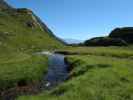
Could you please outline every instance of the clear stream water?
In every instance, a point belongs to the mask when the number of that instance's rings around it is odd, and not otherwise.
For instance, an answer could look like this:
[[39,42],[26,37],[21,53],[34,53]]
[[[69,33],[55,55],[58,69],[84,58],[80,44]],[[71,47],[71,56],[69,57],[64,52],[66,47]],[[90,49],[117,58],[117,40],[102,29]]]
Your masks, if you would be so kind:
[[65,61],[65,59],[64,61],[65,56],[61,54],[52,53],[48,52],[41,52],[41,54],[49,56],[48,57],[48,71],[44,78],[44,79],[46,82],[45,87],[50,88],[52,88],[57,85],[65,81],[68,77],[68,72],[69,74],[68,69],[68,65]]

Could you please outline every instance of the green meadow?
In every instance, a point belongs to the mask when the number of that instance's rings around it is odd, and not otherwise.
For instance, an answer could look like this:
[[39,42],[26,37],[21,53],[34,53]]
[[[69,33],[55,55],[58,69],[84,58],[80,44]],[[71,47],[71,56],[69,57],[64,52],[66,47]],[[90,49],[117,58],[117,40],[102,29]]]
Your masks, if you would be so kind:
[[[65,44],[62,40],[55,36],[49,28],[30,10],[25,8],[21,9],[12,8],[6,4],[4,0],[0,0],[0,100],[5,92],[5,96],[6,98],[6,93],[10,95],[11,94],[15,94],[14,92],[20,92],[16,90],[14,91],[9,90],[16,89],[22,89],[22,93],[16,93],[19,95],[11,95],[11,99],[16,97],[16,100],[133,100],[133,48],[132,41],[132,34],[133,28],[116,29],[112,38],[103,37],[102,42],[106,44],[107,47],[101,47],[103,46],[95,47],[90,47],[88,42],[86,46],[82,43],[77,45],[73,44],[73,46],[69,46]],[[27,91],[27,88],[32,90],[31,87],[36,89],[36,85],[41,84],[42,80],[48,71],[48,56],[40,55],[36,53],[40,52],[42,51],[57,52],[65,54],[65,61],[68,63],[69,67],[68,79],[54,88],[50,89],[51,90],[38,91],[35,94],[34,91]],[[111,46],[118,43],[123,42],[126,45],[116,46]],[[122,38],[120,39],[114,39],[115,35]],[[102,41],[99,39],[95,42],[95,38],[92,42],[97,43],[97,41]],[[111,43],[108,42],[111,41]]]
[[71,71],[70,71],[68,80],[56,88],[50,91],[45,92],[35,96],[23,96],[18,98],[17,100],[132,100],[133,98],[133,76],[133,58],[132,47],[90,47],[86,48],[82,47],[68,47],[68,51],[65,47],[65,51],[67,51],[69,55],[66,56],[66,59],[68,63],[69,61]]

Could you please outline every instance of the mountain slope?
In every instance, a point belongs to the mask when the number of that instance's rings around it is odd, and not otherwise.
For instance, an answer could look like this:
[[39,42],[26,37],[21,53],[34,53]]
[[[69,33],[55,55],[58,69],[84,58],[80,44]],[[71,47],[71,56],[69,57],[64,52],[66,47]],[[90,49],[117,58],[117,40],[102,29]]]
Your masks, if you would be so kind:
[[124,27],[120,28],[117,28],[112,31],[109,35],[109,37],[114,38],[118,38],[122,39],[128,43],[129,44],[133,44],[133,27]]
[[[46,25],[42,23],[40,19],[34,14],[33,13],[33,12],[28,9],[14,9],[7,4],[2,0],[0,2],[0,8],[2,9],[0,12],[0,44],[3,45],[10,46],[19,50],[28,50],[45,49],[52,49],[57,48],[63,46],[63,42],[58,39]],[[3,8],[7,8],[5,9],[3,11]]]
[[[47,71],[47,65],[48,61],[46,56],[36,55],[32,52],[35,52],[45,50],[52,50],[58,48],[65,46],[64,45],[62,41],[56,37],[54,35],[46,25],[44,27],[41,21],[38,17],[35,16],[31,10],[27,9],[16,9],[12,7],[10,7],[7,3],[2,0],[0,0],[0,100],[4,98],[8,95],[7,90],[9,94],[10,95],[10,90],[14,89],[12,92],[11,90],[11,94],[16,92],[14,92],[13,91],[18,91],[15,89],[19,88],[22,89],[20,88],[24,86],[28,87],[29,86],[36,87],[42,78],[43,76]],[[22,93],[21,92],[17,92],[18,93]],[[9,100],[11,99],[7,99],[5,100]],[[35,89],[31,88],[32,89],[34,90]]]

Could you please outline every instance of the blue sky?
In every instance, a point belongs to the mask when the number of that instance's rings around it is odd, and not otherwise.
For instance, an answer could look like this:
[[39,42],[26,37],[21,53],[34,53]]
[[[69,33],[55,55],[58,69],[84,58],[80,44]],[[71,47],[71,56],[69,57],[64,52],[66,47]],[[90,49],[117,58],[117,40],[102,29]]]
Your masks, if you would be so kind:
[[118,27],[133,26],[133,0],[6,0],[8,3],[16,7],[22,7],[22,8],[26,7],[31,9],[40,17],[55,34],[56,35],[62,38],[69,38],[83,40],[97,36],[103,36],[108,34],[113,28]]

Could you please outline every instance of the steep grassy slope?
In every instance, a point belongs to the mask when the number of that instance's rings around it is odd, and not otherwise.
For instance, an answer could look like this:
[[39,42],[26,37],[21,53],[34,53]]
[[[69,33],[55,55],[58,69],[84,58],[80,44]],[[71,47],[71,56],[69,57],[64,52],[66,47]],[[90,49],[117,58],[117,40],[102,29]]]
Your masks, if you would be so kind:
[[51,33],[44,29],[39,23],[33,15],[31,11],[26,9],[18,9],[20,10],[10,11],[6,11],[0,12],[0,36],[1,44],[4,45],[10,46],[15,48],[19,50],[28,50],[45,49],[49,49],[61,47],[63,44],[59,41],[53,36],[51,36]]
[[0,100],[3,90],[7,90],[11,88],[16,87],[20,84],[29,85],[29,84],[38,83],[42,77],[47,71],[47,57],[33,54],[34,52],[38,51],[47,50],[51,50],[62,47],[63,43],[56,37],[55,38],[53,34],[44,23],[43,25],[41,21],[42,20],[37,19],[39,18],[33,14],[33,12],[27,9],[16,9],[9,6],[4,0],[0,0]]
[[[71,68],[70,79],[55,89],[49,92],[41,93],[40,95],[34,96],[27,96],[19,97],[18,100],[68,100],[133,100],[133,83],[132,85],[133,79],[133,66],[132,53],[129,51],[133,49],[131,48],[119,48],[113,47],[107,48],[103,47],[105,48],[79,48],[73,48],[73,52],[78,52],[78,54],[74,53],[77,55],[71,55],[67,57],[67,61],[71,64]],[[91,51],[91,56],[90,54]],[[96,55],[94,54],[97,53]]]

